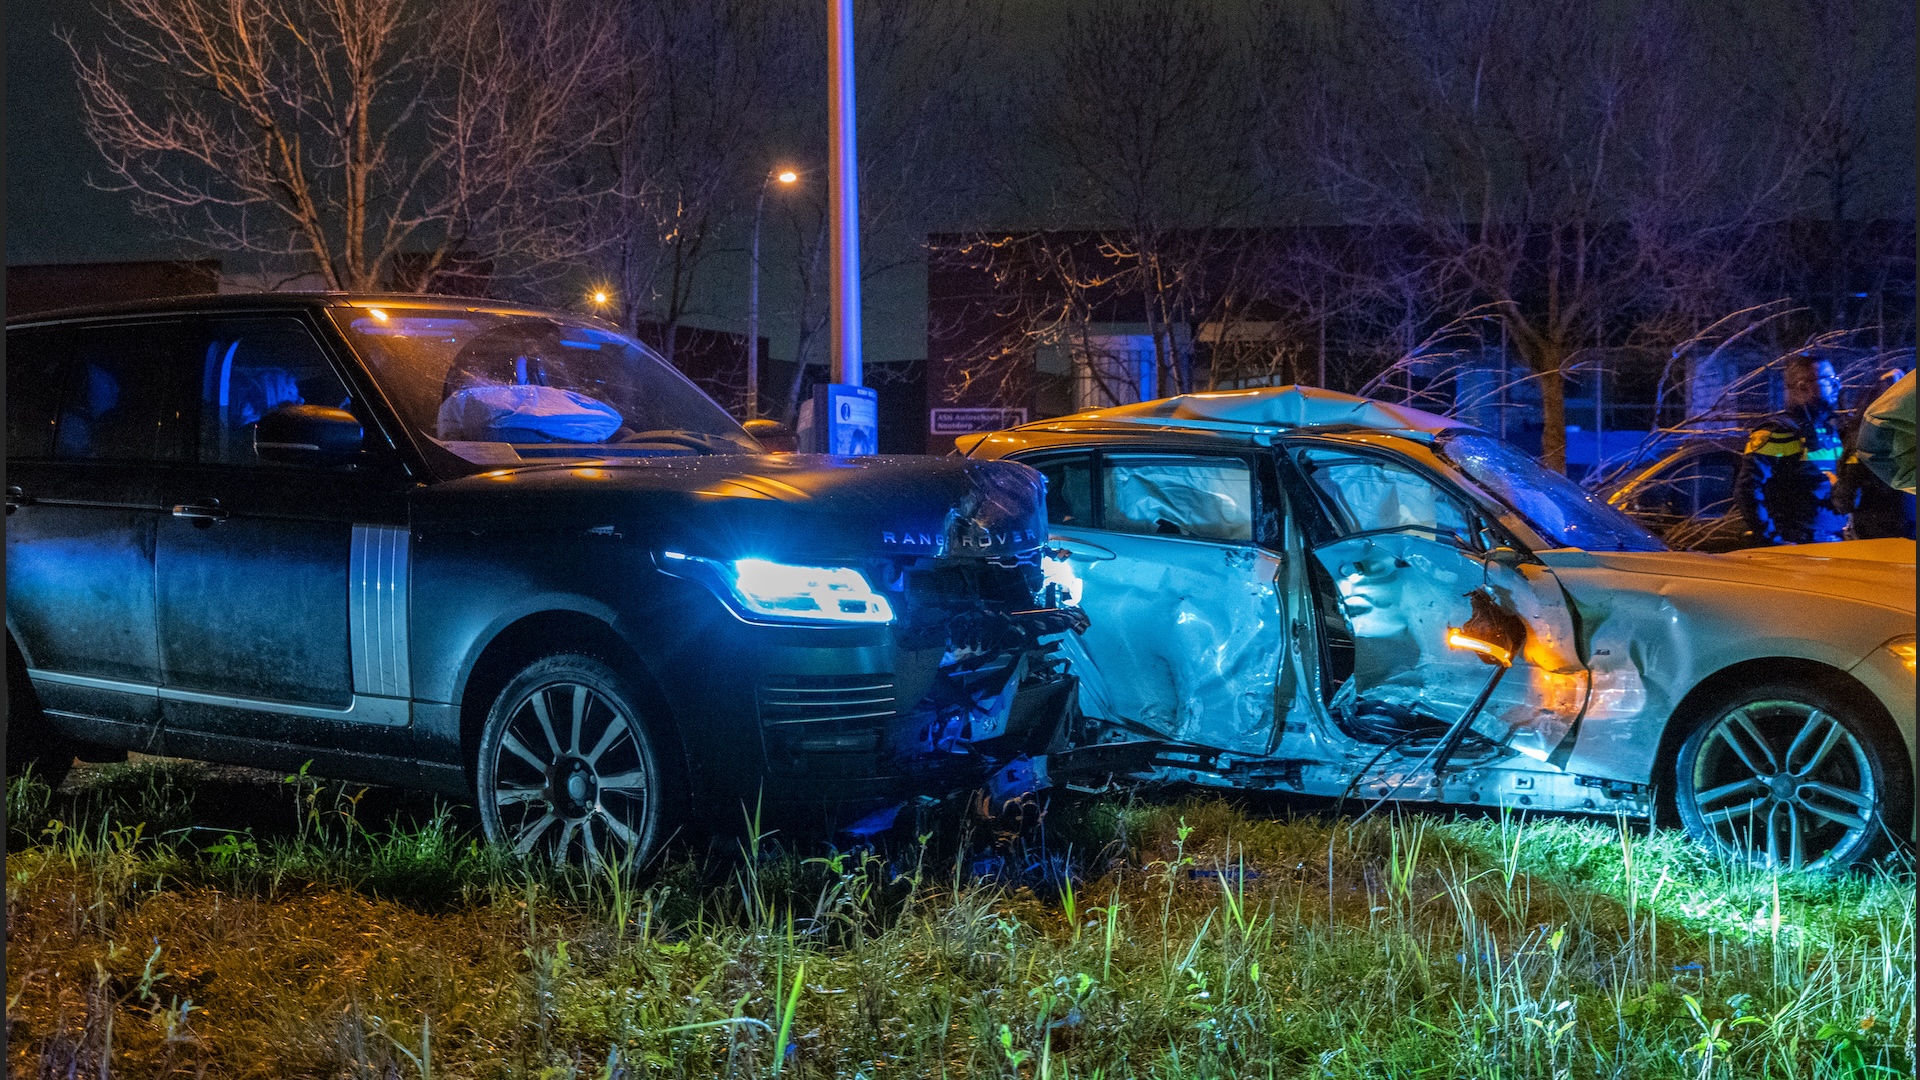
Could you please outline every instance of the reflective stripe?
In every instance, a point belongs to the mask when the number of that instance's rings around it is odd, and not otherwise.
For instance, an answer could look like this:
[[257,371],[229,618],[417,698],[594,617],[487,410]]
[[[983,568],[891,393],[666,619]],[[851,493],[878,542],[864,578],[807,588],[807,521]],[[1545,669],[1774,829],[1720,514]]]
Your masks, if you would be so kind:
[[1803,440],[1796,434],[1789,432],[1783,433],[1765,429],[1753,431],[1745,449],[1746,454],[1760,454],[1768,456],[1796,456],[1805,452]]

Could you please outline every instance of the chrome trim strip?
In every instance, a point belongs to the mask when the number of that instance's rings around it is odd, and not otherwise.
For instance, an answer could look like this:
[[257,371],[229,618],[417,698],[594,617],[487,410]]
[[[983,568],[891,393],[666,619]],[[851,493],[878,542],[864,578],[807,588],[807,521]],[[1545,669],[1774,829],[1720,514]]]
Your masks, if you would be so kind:
[[28,674],[32,680],[180,702],[336,721],[401,726],[410,723],[410,702],[403,698],[355,694],[347,708],[338,709],[196,692],[96,677],[29,669]]
[[349,611],[354,694],[406,699],[411,691],[408,638],[410,536],[407,529],[393,526],[354,524],[352,531],[349,577]]

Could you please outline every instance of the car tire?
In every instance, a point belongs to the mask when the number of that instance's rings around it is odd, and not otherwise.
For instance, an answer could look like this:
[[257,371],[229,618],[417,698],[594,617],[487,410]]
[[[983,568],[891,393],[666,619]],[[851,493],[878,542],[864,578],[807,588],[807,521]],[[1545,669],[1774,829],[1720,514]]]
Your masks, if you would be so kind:
[[77,744],[51,727],[45,717],[26,671],[24,661],[9,641],[7,651],[6,777],[10,781],[30,772],[56,790],[61,785],[73,765]]
[[1912,781],[1869,711],[1851,696],[1827,687],[1779,683],[1749,687],[1715,701],[1682,745],[1674,762],[1674,806],[1685,829],[1696,841],[1724,856],[1763,869],[1839,870],[1878,854],[1907,819]]
[[532,662],[507,681],[491,705],[478,740],[475,774],[477,802],[486,839],[521,855],[597,868],[609,865],[638,868],[652,856],[678,826],[684,801],[684,776],[664,750],[668,744],[640,704],[627,679],[603,660],[580,654],[558,654]]

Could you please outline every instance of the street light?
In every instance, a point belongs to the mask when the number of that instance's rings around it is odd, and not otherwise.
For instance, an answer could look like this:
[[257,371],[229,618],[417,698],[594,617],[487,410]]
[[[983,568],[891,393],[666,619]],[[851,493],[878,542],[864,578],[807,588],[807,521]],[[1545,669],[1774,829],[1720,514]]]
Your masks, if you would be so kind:
[[758,384],[759,380],[758,325],[760,251],[760,231],[768,183],[775,181],[786,186],[796,182],[799,174],[791,168],[768,172],[760,185],[752,227],[750,245],[750,264],[747,323],[747,420],[759,418]]

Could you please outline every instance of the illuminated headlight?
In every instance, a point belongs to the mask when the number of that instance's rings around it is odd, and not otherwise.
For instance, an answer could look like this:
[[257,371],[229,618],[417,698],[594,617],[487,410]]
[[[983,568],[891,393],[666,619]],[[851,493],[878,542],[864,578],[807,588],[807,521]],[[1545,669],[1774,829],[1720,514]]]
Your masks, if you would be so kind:
[[1909,675],[1914,675],[1916,671],[1916,635],[1906,635],[1893,639],[1884,646],[1887,650],[1895,655],[1903,664]]
[[[674,552],[662,552],[662,569],[680,576],[701,577],[712,587],[723,587],[739,613],[748,619],[809,624],[886,624],[895,616],[887,599],[875,591],[862,573],[855,568],[799,566],[752,558],[725,563]],[[707,573],[687,574],[679,571],[696,568]]]

